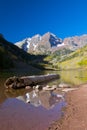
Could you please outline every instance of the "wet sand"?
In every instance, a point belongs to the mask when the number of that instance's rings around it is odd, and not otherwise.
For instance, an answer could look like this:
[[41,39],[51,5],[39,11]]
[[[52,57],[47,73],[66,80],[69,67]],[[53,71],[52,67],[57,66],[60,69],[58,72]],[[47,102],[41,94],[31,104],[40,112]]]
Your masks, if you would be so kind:
[[66,96],[66,100],[68,104],[67,105],[64,111],[65,113],[63,117],[61,117],[63,118],[55,122],[50,126],[48,130],[87,130],[87,84],[83,84],[85,85],[80,85],[80,88],[76,90],[68,92]]

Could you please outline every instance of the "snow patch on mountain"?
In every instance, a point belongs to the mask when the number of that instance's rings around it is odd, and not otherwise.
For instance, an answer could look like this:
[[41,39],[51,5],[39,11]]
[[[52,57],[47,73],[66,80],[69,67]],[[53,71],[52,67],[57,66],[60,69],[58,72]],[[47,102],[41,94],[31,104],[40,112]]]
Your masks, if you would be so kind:
[[63,43],[59,44],[58,43],[57,47],[61,47],[66,45]]

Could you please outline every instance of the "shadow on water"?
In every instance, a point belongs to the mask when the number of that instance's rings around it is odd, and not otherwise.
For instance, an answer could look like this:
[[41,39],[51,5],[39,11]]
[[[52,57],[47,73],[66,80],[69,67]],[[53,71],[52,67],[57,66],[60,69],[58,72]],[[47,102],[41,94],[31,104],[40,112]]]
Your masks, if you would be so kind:
[[[46,129],[52,121],[56,120],[62,116],[63,114],[62,109],[66,104],[64,97],[64,94],[59,87],[60,84],[68,84],[72,87],[74,85],[78,85],[87,82],[87,72],[85,71],[81,71],[61,71],[60,72],[54,71],[56,72],[51,71],[47,71],[40,73],[36,73],[39,74],[56,73],[60,74],[61,78],[57,80],[47,83],[44,84],[44,86],[48,85],[51,86],[56,85],[57,89],[55,90],[50,91],[40,90],[40,91],[36,89],[37,90],[31,89],[28,90],[24,89],[17,90],[11,89],[5,89],[4,84],[5,80],[9,77],[16,75],[17,76],[32,75],[32,72],[31,74],[27,72],[28,73],[17,73],[1,72],[0,75],[0,129],[5,130],[5,129],[9,129],[9,130],[13,129],[20,130],[18,129],[25,130],[23,129],[30,130],[38,130],[36,129],[43,130],[41,129],[46,130]],[[9,124],[10,122],[10,126]],[[21,125],[22,124],[24,125]]]

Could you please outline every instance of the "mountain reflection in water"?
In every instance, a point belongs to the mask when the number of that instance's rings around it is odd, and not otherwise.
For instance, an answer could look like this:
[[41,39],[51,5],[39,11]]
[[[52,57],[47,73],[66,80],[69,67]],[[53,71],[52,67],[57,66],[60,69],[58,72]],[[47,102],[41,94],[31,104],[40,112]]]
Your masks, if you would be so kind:
[[7,99],[1,104],[0,109],[0,130],[6,130],[4,129],[10,130],[14,129],[15,130],[22,130],[26,129],[27,130],[45,130],[49,127],[50,123],[54,121],[55,120],[59,119],[63,114],[62,109],[66,104],[64,99],[62,93],[60,94],[58,90],[50,91],[44,91],[42,90],[40,91],[33,90],[30,92],[25,93],[23,96],[18,96],[15,98],[9,98]]
[[[67,104],[66,103],[64,99],[64,92],[60,91],[59,87],[66,86],[66,84],[71,88],[83,83],[86,83],[87,81],[87,71],[82,70],[76,71],[61,71],[49,72],[50,73],[56,73],[60,74],[60,79],[53,81],[55,82],[51,82],[48,84],[49,86],[56,85],[57,87],[57,89],[52,91],[48,91],[40,90],[42,91],[32,90],[24,90],[26,89],[14,90],[12,89],[6,90],[4,86],[5,79],[16,74],[13,73],[13,75],[9,73],[0,73],[0,130],[41,130],[46,130],[46,129],[49,125],[49,124],[58,119],[63,115],[62,108],[63,107]],[[43,72],[43,74],[47,74],[48,72]],[[22,75],[24,75],[23,73]],[[29,75],[28,73],[27,75]]]
[[56,104],[62,100],[64,100],[63,95],[55,93],[54,91],[42,91],[44,90],[40,91],[32,90],[32,91],[27,93],[23,96],[19,96],[15,98],[23,101],[23,102],[32,104],[33,106],[37,107],[42,106],[47,109],[53,108],[55,105]]

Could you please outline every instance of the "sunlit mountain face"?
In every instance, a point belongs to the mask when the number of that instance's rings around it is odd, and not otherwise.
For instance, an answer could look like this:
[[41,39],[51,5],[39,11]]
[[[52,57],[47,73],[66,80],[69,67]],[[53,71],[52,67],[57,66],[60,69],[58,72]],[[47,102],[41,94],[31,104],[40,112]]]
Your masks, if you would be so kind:
[[77,36],[65,38],[63,41],[62,39],[57,37],[55,34],[48,32],[46,33],[45,34],[41,36],[42,35],[38,34],[30,38],[27,38],[19,42],[18,42],[14,44],[18,46],[18,47],[23,49],[23,50],[28,52],[29,53],[33,53],[38,54],[38,53],[42,54],[40,53],[54,52],[58,50],[60,50],[66,48],[72,51],[78,50],[77,49],[82,47],[86,45],[87,45],[87,35]]
[[62,46],[64,46],[64,44],[62,44],[63,42],[61,38],[59,38],[55,35],[49,32],[47,33],[46,33],[42,36],[38,34],[34,36],[31,38],[27,38],[22,41],[16,43],[14,44],[21,48],[30,53],[44,53],[48,51],[52,51],[52,48],[54,51],[54,48],[58,48]]

